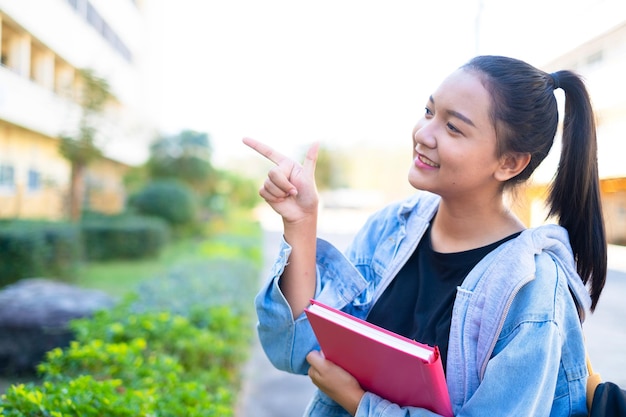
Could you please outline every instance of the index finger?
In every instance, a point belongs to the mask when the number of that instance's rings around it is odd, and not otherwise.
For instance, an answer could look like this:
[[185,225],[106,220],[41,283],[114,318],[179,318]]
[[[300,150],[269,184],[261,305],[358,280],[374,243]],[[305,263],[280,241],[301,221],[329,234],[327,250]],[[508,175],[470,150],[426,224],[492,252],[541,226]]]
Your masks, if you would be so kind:
[[287,157],[265,144],[254,139],[245,136],[242,140],[244,144],[245,144],[259,153],[274,163],[278,165],[282,161],[288,158]]

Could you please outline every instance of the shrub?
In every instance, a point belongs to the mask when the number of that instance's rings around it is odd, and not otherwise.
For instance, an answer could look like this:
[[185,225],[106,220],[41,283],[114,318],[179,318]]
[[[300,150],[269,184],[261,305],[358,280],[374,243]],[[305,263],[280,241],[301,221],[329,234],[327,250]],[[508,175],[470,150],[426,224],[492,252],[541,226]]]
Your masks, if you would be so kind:
[[97,380],[89,375],[83,375],[74,379],[70,379],[55,383],[45,381],[39,386],[32,383],[15,385],[11,386],[0,400],[0,414],[4,417],[49,417],[77,416],[86,417],[113,416],[122,417],[146,417],[151,416],[155,406],[155,398],[150,390],[142,390],[124,389],[122,380]]
[[174,226],[180,226],[194,222],[196,213],[196,203],[194,195],[191,189],[186,185],[181,182],[173,180],[159,180],[151,183],[129,199],[128,205],[140,214],[159,217],[163,219]]
[[[227,306],[218,306],[207,309],[196,309],[190,318],[165,312],[149,312],[129,314],[129,307],[110,311],[99,312],[93,319],[82,319],[74,321],[72,327],[76,334],[76,340],[79,344],[88,345],[95,340],[114,345],[136,343],[136,339],[142,340],[151,350],[176,358],[184,375],[181,379],[200,381],[213,390],[227,381],[233,384],[237,382],[237,368],[246,355],[251,332],[247,330],[248,317],[233,314]],[[62,363],[57,366],[59,370],[67,369],[70,365]]]
[[82,255],[82,248],[79,228],[73,224],[36,221],[17,220],[2,223],[0,227],[0,285],[6,285],[27,277],[46,276],[54,276],[60,278],[69,278],[73,277]]
[[168,241],[169,235],[169,226],[161,219],[153,217],[125,215],[121,216],[92,216],[84,219],[81,225],[87,260],[138,259],[157,256]]
[[39,367],[43,383],[12,386],[0,399],[0,410],[3,416],[49,416],[78,415],[87,417],[107,415],[124,416],[203,416],[227,417],[233,415],[234,393],[238,387],[238,369],[248,349],[251,338],[251,328],[224,306],[212,307],[196,314],[196,319],[165,313],[130,314],[128,300],[112,310],[98,313],[94,319],[79,319],[71,323],[78,337],[67,349],[53,349],[47,354],[46,359]]
[[39,368],[41,379],[40,384],[14,385],[0,399],[0,415],[10,417],[114,416],[161,417],[233,417],[240,368],[248,354],[253,333],[251,301],[256,290],[260,263],[258,224],[254,230],[247,226],[237,235],[216,235],[201,251],[208,257],[202,261],[177,265],[175,271],[150,280],[112,309],[98,312],[91,317],[71,321],[71,328],[76,338],[67,348],[51,350]]

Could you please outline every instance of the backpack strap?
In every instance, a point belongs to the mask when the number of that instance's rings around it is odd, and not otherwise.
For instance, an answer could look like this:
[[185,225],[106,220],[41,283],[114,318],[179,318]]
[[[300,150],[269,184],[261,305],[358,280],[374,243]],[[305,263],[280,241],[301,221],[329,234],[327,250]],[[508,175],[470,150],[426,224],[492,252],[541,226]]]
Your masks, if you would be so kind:
[[588,353],[586,353],[586,362],[589,375],[587,382],[586,396],[587,400],[587,407],[590,411],[593,401],[594,394],[598,385],[602,382],[600,374],[594,372],[591,363]]

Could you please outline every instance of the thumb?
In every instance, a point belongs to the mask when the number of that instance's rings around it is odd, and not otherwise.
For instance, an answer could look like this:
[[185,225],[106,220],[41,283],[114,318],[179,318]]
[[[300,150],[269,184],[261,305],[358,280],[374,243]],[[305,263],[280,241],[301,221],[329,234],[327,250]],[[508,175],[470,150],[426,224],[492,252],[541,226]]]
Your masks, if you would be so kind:
[[322,352],[316,350],[312,350],[306,355],[306,359],[309,364],[314,367],[318,366],[324,362],[324,356]]
[[307,177],[314,177],[315,170],[318,157],[319,149],[319,142],[315,142],[317,143],[312,144],[308,150],[305,159],[303,163],[303,171]]

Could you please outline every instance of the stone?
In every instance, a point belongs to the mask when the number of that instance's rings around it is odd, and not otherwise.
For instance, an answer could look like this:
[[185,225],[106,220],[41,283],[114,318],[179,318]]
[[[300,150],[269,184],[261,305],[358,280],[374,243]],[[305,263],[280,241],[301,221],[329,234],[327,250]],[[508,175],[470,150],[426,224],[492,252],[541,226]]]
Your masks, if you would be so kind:
[[68,346],[73,337],[68,325],[71,320],[90,316],[96,311],[112,307],[115,303],[115,299],[102,291],[82,288],[69,284],[45,278],[27,278],[0,289],[0,376],[36,375],[36,367],[45,357],[45,353],[55,348]]

